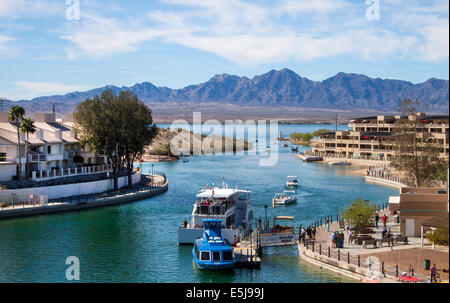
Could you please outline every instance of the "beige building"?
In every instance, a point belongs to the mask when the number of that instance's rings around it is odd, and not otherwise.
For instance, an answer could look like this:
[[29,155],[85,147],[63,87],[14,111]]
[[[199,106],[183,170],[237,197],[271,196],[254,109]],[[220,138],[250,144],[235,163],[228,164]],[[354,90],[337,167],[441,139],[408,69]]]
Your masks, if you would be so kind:
[[396,213],[399,214],[400,224],[400,231],[403,236],[417,237],[421,236],[421,225],[434,218],[442,215],[448,212],[448,193],[447,188],[432,188],[416,187],[412,188],[406,187],[400,188],[400,195],[396,197],[390,197],[389,202],[389,209],[392,214]]
[[[107,160],[106,156],[93,153],[87,144],[83,145],[80,142],[74,131],[71,116],[68,116],[68,121],[56,121],[56,117],[54,113],[36,113],[33,118],[36,129],[35,133],[29,135],[29,150],[28,159],[30,170],[30,177],[35,180],[45,179],[65,176],[80,172],[91,172],[82,168],[82,166],[90,165],[89,166],[106,164]],[[26,174],[26,158],[25,147],[26,139],[25,134],[20,133],[20,147],[17,142],[17,125],[8,121],[8,113],[0,113],[0,181],[5,181],[12,180],[17,173],[18,153],[18,148],[20,148],[22,168],[22,175]],[[82,162],[75,161],[82,157]]]
[[401,119],[418,119],[420,123],[420,127],[419,132],[424,132],[430,136],[435,143],[437,143],[441,150],[441,156],[448,158],[449,154],[449,116],[439,115],[428,116],[423,113],[419,113],[415,116],[376,116],[360,118],[350,120],[348,126],[350,130],[322,133],[318,139],[312,141],[312,154],[319,156],[338,157],[342,158],[353,159],[382,160],[390,161],[395,154],[395,147],[392,137]]

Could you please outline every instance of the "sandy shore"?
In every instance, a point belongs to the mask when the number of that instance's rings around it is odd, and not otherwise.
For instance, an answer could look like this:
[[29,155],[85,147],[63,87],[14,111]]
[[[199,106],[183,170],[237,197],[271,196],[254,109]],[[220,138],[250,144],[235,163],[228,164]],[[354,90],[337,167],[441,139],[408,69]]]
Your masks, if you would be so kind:
[[146,154],[142,157],[141,162],[174,162],[180,160],[178,158],[162,155],[154,155]]

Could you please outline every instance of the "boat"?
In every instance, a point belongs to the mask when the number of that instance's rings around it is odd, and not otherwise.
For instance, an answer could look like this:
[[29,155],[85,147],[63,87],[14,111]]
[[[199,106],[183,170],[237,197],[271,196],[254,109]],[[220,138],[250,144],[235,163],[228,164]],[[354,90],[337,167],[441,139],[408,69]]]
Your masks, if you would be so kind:
[[286,183],[286,186],[289,187],[298,187],[298,185],[297,176],[289,176],[287,177],[288,179]]
[[280,205],[285,206],[297,202],[297,198],[294,196],[295,192],[296,191],[291,191],[287,190],[282,193],[276,193],[273,199],[273,207]]
[[222,220],[222,229],[221,233],[223,238],[230,243],[238,242],[242,237],[248,235],[252,230],[252,223],[254,216],[252,202],[250,198],[250,191],[228,188],[227,184],[223,181],[222,188],[211,186],[200,190],[196,197],[196,201],[193,205],[193,210],[189,222],[185,219],[184,224],[178,228],[178,238],[179,244],[194,244],[195,240],[202,237],[202,230],[203,220],[213,218]]
[[284,147],[288,147],[288,143],[284,143],[283,145]]
[[232,269],[234,265],[233,247],[225,240],[223,238],[221,234],[221,229],[222,219],[204,219],[202,221],[204,226],[202,238],[195,240],[192,252],[194,261],[200,269],[210,269],[215,270]]
[[276,216],[273,221],[273,226],[261,232],[260,237],[260,242],[262,247],[270,246],[291,245],[295,245],[297,241],[297,238],[295,234],[295,218],[292,216]]
[[291,151],[294,152],[298,152],[298,146],[291,146]]
[[265,149],[266,152],[270,152],[271,150],[269,145],[267,145]]
[[323,161],[323,157],[319,156],[310,156],[300,155],[300,157],[304,162],[308,162]]
[[337,161],[333,162],[330,162],[329,165],[332,166],[346,166],[351,165],[351,162],[343,161]]

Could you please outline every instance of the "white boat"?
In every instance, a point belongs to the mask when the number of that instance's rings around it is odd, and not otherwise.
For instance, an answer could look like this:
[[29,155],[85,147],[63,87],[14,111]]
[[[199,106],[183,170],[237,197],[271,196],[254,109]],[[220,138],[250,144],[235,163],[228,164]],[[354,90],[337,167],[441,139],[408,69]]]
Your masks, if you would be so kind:
[[194,244],[195,240],[202,237],[202,228],[204,219],[222,219],[221,232],[224,240],[231,244],[238,241],[244,236],[249,234],[252,229],[252,222],[254,218],[252,203],[250,196],[250,191],[235,189],[230,189],[224,182],[222,188],[216,187],[212,187],[200,190],[196,197],[196,202],[193,206],[190,222],[185,221],[183,225],[178,228],[178,238],[179,244]]
[[276,193],[273,199],[273,207],[281,205],[281,206],[285,206],[297,202],[297,198],[294,196],[295,192],[296,191],[285,191],[282,193]]
[[288,143],[284,143],[283,145],[284,147],[288,147]]
[[297,176],[289,176],[287,177],[288,179],[286,183],[286,186],[291,187],[298,187],[298,185]]
[[265,149],[266,152],[270,152],[271,150],[270,146],[268,144]]
[[333,162],[330,162],[329,165],[334,166],[344,166],[351,165],[351,162],[343,161],[337,161]]

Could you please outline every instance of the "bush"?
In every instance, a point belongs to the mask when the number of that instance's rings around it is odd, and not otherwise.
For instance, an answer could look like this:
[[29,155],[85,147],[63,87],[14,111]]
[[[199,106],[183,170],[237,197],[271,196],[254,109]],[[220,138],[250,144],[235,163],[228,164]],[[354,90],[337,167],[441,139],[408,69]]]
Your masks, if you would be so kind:
[[298,141],[299,139],[300,141],[303,135],[302,133],[292,133],[290,136],[290,138]]
[[364,201],[360,198],[357,198],[346,210],[342,211],[342,217],[353,226],[360,231],[366,227],[370,221],[371,217],[375,213],[376,209],[376,204],[368,201],[369,200]]
[[432,233],[426,233],[425,236],[427,239],[439,245],[449,245],[449,217],[448,213],[446,214],[441,216],[437,218],[436,219],[436,230]]
[[305,142],[309,142],[313,137],[314,136],[309,133],[307,133],[302,136],[302,141]]

